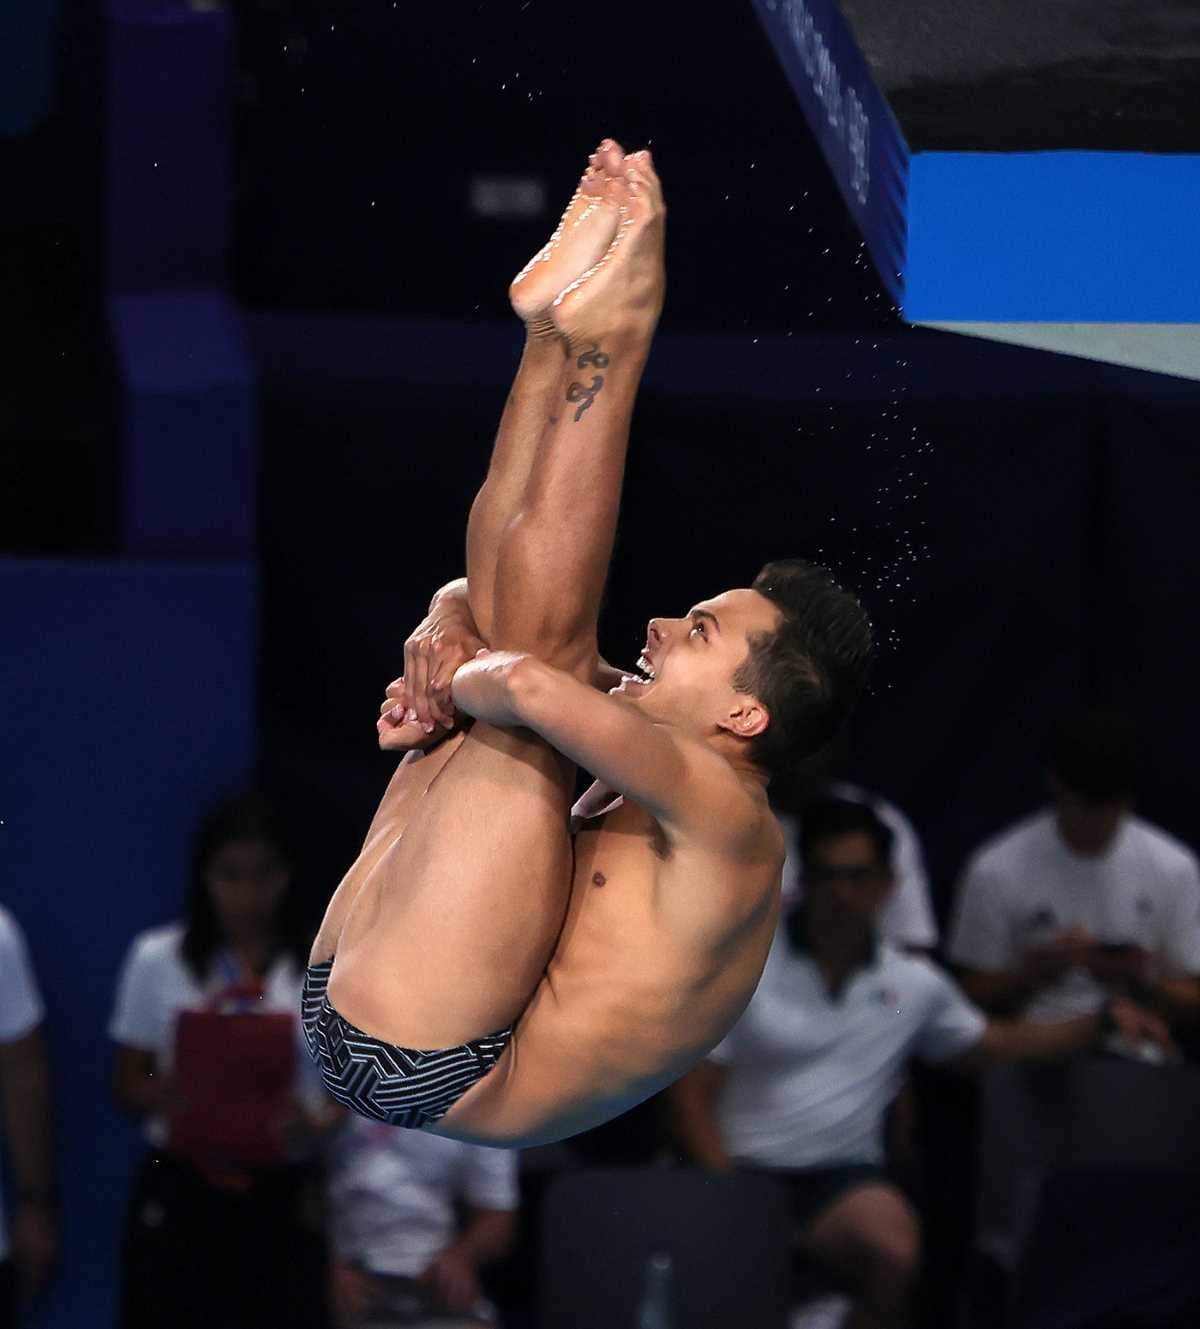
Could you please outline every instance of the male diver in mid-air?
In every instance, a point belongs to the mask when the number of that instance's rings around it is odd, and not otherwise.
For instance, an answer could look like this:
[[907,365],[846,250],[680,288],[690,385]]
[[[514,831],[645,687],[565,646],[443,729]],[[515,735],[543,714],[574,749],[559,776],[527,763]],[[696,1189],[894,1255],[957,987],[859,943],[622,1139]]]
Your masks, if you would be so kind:
[[[746,587],[699,602],[685,617],[651,619],[638,674],[619,675],[598,658],[597,618],[614,540],[632,407],[663,302],[665,206],[651,155],[605,141],[596,152],[555,233],[511,285],[512,304],[527,326],[525,349],[466,532],[467,578],[443,588],[406,648],[405,676],[391,686],[378,726],[382,747],[409,750],[388,787],[359,856],[334,895],[312,951],[303,1012],[309,1045],[335,1098],[367,1116],[467,1141],[517,1148],[564,1138],[612,1118],[682,1075],[729,1031],[757,985],[777,922],[784,845],[766,796],[770,775],[821,747],[841,724],[862,687],[871,653],[871,630],[861,606],[820,568],[799,561],[771,563]],[[596,778],[572,813],[577,766]]]

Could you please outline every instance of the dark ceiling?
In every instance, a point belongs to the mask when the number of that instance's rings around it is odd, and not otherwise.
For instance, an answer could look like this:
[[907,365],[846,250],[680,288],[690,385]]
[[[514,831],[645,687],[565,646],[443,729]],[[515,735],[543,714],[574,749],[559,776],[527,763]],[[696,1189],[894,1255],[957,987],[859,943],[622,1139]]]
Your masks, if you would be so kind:
[[[360,309],[455,318],[506,317],[506,282],[553,224],[593,145],[605,134],[655,149],[671,209],[669,326],[729,330],[875,326],[893,316],[748,0],[707,6],[654,5],[615,0],[594,13],[544,0],[481,0],[425,6],[368,0],[353,6],[257,0],[238,7],[240,76],[237,277],[240,294],[253,303]],[[543,181],[550,202],[540,217],[480,220],[466,206],[472,176],[509,173]]]
[[1200,6],[1193,0],[931,0],[915,5],[886,0],[840,0],[879,84],[896,112],[911,146],[920,149],[1030,150],[1060,148],[1194,152],[1200,148]]

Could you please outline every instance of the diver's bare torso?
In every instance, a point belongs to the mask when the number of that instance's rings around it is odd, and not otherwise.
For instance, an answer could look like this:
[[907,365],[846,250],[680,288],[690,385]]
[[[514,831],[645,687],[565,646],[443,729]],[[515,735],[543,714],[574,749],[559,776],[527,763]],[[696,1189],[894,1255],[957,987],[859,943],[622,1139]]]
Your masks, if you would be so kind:
[[[656,821],[638,806],[594,785],[577,805],[573,819],[574,869],[567,913],[555,951],[499,1062],[427,1131],[480,1143],[531,1145],[569,1136],[607,1119],[671,1083],[722,1037],[745,1007],[761,975],[778,917],[784,841],[763,796],[753,852],[732,862],[706,848],[668,843]],[[455,735],[423,757],[383,802],[358,860],[335,895],[311,955],[314,963],[367,946],[376,958],[388,955],[388,890],[403,888],[388,876],[388,857],[423,791],[462,741]],[[403,1004],[403,974],[381,975],[385,961],[372,962],[374,975],[395,982],[395,1000]]]
[[779,915],[782,836],[764,801],[761,853],[753,862],[723,863],[706,850],[667,844],[658,824],[642,808],[608,794],[610,811],[598,810],[595,788],[576,805],[574,874],[567,916],[556,950],[505,1054],[492,1072],[470,1089],[430,1131],[477,1142],[537,1144],[577,1133],[612,1117],[674,1081],[721,1039],[742,1012],[759,981]]

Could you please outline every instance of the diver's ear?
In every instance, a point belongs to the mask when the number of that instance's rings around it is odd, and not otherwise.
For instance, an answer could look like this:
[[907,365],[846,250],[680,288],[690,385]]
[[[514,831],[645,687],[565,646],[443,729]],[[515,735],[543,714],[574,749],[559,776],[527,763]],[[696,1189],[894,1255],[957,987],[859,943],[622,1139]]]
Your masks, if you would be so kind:
[[746,694],[739,694],[720,723],[720,727],[740,738],[753,739],[766,730],[771,719],[766,707],[756,698]]

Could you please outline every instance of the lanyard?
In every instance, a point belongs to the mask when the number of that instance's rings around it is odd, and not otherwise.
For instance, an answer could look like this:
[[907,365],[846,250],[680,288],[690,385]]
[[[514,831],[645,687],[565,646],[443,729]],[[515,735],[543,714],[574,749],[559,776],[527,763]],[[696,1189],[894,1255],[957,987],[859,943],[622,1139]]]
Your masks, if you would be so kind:
[[261,1013],[264,1009],[265,986],[262,980],[246,973],[231,950],[225,948],[216,955],[214,970],[219,981],[209,1000],[209,1009],[230,1013]]

